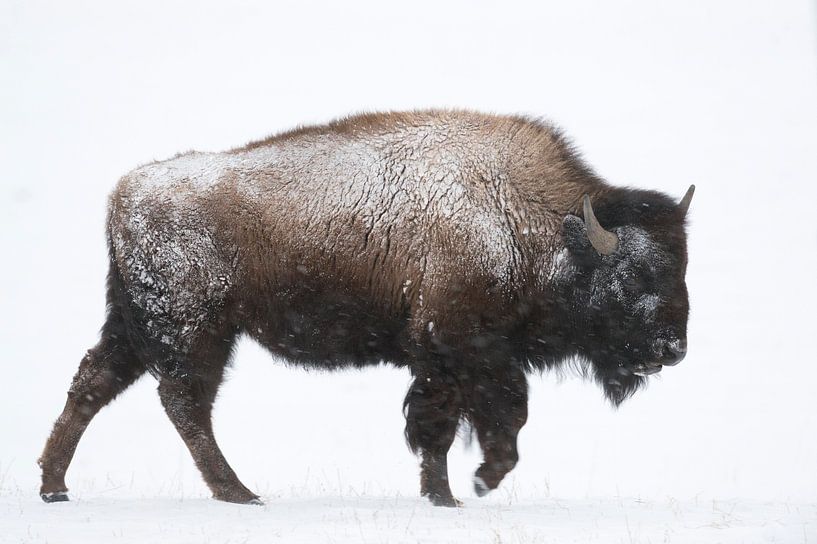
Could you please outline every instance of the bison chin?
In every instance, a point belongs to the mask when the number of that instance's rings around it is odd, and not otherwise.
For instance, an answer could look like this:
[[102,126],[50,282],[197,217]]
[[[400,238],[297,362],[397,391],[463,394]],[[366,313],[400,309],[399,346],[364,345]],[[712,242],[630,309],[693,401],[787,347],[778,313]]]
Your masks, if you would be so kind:
[[646,377],[635,373],[625,366],[605,366],[593,365],[595,379],[601,386],[607,399],[617,408],[622,403],[629,398],[644,385],[646,384]]

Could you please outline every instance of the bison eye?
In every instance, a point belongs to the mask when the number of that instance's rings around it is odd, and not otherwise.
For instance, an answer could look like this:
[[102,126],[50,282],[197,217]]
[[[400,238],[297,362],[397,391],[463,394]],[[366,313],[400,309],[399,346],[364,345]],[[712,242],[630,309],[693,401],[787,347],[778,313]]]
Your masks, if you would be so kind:
[[629,276],[625,278],[623,282],[626,289],[631,292],[640,292],[644,290],[645,285],[642,279],[638,277],[634,276]]

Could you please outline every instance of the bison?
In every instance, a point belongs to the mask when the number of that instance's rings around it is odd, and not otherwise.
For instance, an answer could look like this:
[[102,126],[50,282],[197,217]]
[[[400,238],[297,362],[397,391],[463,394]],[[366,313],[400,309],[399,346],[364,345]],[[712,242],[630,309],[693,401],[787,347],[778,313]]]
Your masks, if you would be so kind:
[[324,125],[300,128],[221,153],[190,152],[139,167],[121,178],[110,197],[107,224],[108,255],[107,314],[99,342],[84,355],[68,392],[68,398],[38,461],[42,469],[41,497],[47,502],[68,500],[64,477],[82,434],[96,413],[147,371],[157,379],[160,400],[216,499],[237,503],[261,503],[258,496],[242,484],[216,445],[211,422],[212,406],[237,338],[248,335],[283,360],[313,368],[335,369],[387,363],[408,369],[414,378],[404,401],[407,445],[421,457],[420,491],[435,505],[456,506],[447,478],[447,454],[461,420],[471,424],[485,457],[473,480],[478,496],[494,489],[518,461],[517,436],[527,418],[527,373],[573,364],[593,376],[616,406],[644,384],[647,376],[685,357],[688,310],[685,219],[694,185],[678,203],[659,192],[611,187],[586,164],[563,135],[549,123],[524,117],[437,110],[353,116]]

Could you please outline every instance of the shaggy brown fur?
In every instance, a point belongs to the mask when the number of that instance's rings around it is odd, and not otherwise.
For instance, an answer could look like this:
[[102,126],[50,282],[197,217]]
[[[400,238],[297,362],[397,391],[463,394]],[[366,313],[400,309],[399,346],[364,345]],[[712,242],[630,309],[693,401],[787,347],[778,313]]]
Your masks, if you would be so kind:
[[[302,128],[223,153],[190,153],[140,167],[121,179],[110,199],[108,234],[111,264],[108,289],[109,312],[100,343],[85,356],[69,392],[68,400],[41,457],[44,500],[66,500],[64,475],[82,433],[96,412],[147,370],[158,378],[161,401],[217,499],[255,503],[259,499],[238,480],[216,445],[210,421],[212,404],[237,336],[247,334],[287,361],[330,369],[387,362],[408,368],[416,378],[405,399],[408,445],[422,456],[421,492],[438,505],[456,505],[447,481],[446,456],[461,417],[472,422],[486,457],[474,480],[479,494],[495,488],[517,461],[516,436],[527,418],[527,371],[555,366],[578,357],[597,378],[612,401],[618,404],[642,383],[644,375],[678,360],[685,343],[687,304],[683,278],[686,262],[683,210],[659,193],[616,189],[606,184],[587,167],[553,126],[532,119],[457,111],[426,111],[355,116],[322,126]],[[589,195],[601,223],[618,237],[618,249],[610,256],[594,252],[579,214],[583,195]]]

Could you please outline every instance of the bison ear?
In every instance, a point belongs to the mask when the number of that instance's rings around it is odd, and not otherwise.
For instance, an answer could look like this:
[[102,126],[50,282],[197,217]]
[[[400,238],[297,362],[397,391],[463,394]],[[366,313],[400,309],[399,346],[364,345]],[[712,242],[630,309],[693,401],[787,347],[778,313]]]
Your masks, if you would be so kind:
[[598,254],[590,242],[587,233],[584,221],[580,217],[573,215],[568,215],[563,219],[562,226],[562,235],[565,246],[571,253],[582,261],[588,263],[592,263],[597,260]]

